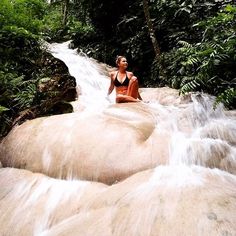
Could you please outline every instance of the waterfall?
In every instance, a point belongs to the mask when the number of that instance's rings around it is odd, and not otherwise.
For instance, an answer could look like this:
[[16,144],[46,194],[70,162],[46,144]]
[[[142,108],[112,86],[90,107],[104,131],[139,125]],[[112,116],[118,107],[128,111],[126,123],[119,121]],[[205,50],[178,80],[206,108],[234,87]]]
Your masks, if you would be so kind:
[[75,77],[77,86],[77,94],[79,98],[79,101],[73,102],[74,111],[80,110],[80,106],[84,108],[91,111],[99,111],[109,105],[115,101],[114,93],[108,97],[107,94],[110,81],[107,75],[104,73],[99,72],[98,63],[96,63],[85,55],[79,56],[76,49],[70,49],[68,48],[70,41],[61,44],[55,43],[50,45],[49,49],[53,56],[63,61],[68,67],[70,74]]
[[70,42],[52,44],[49,48],[52,54],[66,64],[71,75],[76,78],[78,97],[73,103],[74,113],[37,118],[15,127],[0,144],[0,160],[2,164],[0,171],[0,235],[39,235],[50,236],[73,235],[141,236],[164,235],[171,236],[189,235],[193,236],[224,235],[236,235],[236,117],[234,111],[228,113],[221,104],[213,109],[214,97],[201,93],[191,93],[186,96],[179,96],[178,90],[167,88],[140,88],[140,94],[145,102],[116,104],[114,92],[107,98],[107,91],[110,83],[107,66],[96,61],[68,47]]
[[[229,165],[232,165],[231,162],[235,162],[236,154],[235,147],[228,144],[227,139],[236,140],[236,127],[234,119],[227,118],[224,114],[224,109],[222,105],[213,110],[214,98],[208,95],[199,93],[191,95],[192,104],[188,106],[188,112],[186,121],[190,123],[188,126],[192,130],[191,134],[182,131],[177,117],[184,111],[182,107],[178,106],[172,106],[164,107],[157,99],[146,105],[151,108],[154,118],[158,119],[156,114],[162,110],[166,113],[171,111],[171,115],[166,114],[161,118],[166,121],[159,120],[157,123],[163,122],[163,125],[158,125],[158,129],[167,130],[168,124],[171,134],[171,143],[169,147],[170,151],[170,164],[182,163],[185,164],[199,164],[205,166],[207,162],[218,162],[218,156],[231,160]],[[70,41],[61,44],[55,43],[49,47],[54,57],[61,59],[68,66],[70,74],[76,78],[77,88],[79,100],[73,103],[74,111],[80,110],[79,107],[82,107],[92,112],[102,111],[111,104],[114,104],[115,98],[114,90],[112,95],[108,99],[107,92],[109,85],[109,80],[105,72],[100,70],[99,63],[92,60],[85,55],[78,56],[77,49],[69,49]],[[219,135],[214,138],[209,138],[212,131]],[[124,114],[116,110],[121,118]],[[128,118],[126,113],[125,119],[133,119],[132,115]],[[211,133],[207,134],[203,135],[206,131]],[[223,131],[223,136],[219,133]],[[208,126],[212,127],[210,131]],[[228,168],[227,164],[224,168]]]

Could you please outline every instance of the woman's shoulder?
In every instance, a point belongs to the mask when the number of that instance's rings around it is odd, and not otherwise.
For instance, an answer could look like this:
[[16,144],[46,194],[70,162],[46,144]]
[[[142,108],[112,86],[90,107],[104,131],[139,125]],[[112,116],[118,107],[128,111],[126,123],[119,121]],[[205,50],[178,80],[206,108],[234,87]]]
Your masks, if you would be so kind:
[[114,70],[110,72],[110,77],[114,80],[117,73],[117,70]]
[[113,71],[112,72],[111,70],[110,75],[113,76],[119,71],[115,70]]
[[126,72],[129,79],[134,75],[133,72],[128,71]]

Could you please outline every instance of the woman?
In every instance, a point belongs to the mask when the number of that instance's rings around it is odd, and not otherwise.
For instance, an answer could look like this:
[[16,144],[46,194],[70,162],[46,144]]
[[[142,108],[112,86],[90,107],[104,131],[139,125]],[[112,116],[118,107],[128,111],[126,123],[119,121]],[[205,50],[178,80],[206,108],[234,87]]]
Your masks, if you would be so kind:
[[118,56],[116,62],[117,68],[118,66],[118,71],[115,71],[111,72],[111,82],[110,86],[108,90],[108,95],[110,95],[115,87],[116,89],[116,102],[118,103],[133,102],[138,102],[142,99],[138,91],[139,87],[138,85],[138,81],[137,77],[134,76],[132,72],[126,71],[126,70],[128,66],[127,59],[123,56]]

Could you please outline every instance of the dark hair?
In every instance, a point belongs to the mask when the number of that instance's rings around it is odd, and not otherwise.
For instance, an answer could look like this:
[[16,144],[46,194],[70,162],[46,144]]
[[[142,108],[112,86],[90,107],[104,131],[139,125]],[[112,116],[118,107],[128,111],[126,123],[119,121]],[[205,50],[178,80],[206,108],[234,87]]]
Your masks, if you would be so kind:
[[120,56],[122,55],[116,57],[116,64],[118,67],[118,65],[122,58],[127,58],[124,56]]

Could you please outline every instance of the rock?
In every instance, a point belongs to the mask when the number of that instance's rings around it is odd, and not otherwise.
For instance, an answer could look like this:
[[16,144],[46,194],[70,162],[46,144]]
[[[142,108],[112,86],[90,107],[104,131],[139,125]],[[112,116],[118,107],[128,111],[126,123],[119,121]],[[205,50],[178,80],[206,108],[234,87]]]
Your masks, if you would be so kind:
[[57,180],[24,170],[6,168],[0,169],[0,205],[2,214],[0,214],[0,235],[41,235],[46,236],[101,235],[114,236],[127,235],[131,236],[142,235],[200,235],[204,236],[213,235],[234,235],[236,231],[236,219],[235,215],[236,209],[236,177],[223,171],[194,166],[190,167],[182,166],[160,166],[154,169],[140,172],[117,184],[110,186],[92,182],[77,180]]
[[68,113],[73,111],[72,106],[68,102],[76,100],[77,95],[75,78],[69,75],[68,69],[66,65],[60,60],[53,57],[50,53],[44,52],[41,61],[38,62],[38,66],[41,67],[41,73],[45,75],[39,82],[38,86],[40,101],[39,99],[38,104],[25,110],[19,112],[19,113],[13,121],[12,126],[16,124],[22,124],[24,121],[39,117],[48,115]]
[[64,62],[58,59],[53,57],[50,53],[45,53],[43,57],[42,56],[41,65],[44,74],[48,76],[49,77],[42,78],[40,81],[39,85],[39,89],[41,92],[52,91],[57,93],[58,100],[73,101],[76,99],[76,85],[75,78],[69,75],[68,69]]
[[[74,113],[34,119],[14,128],[0,144],[0,159],[4,167],[24,168],[34,172],[39,172],[55,178],[75,178],[98,181],[109,184],[122,180],[133,174],[143,170],[153,168],[158,165],[176,164],[183,163],[187,165],[198,164],[206,167],[222,169],[236,174],[235,150],[231,142],[232,138],[229,127],[235,127],[228,123],[221,130],[222,135],[216,136],[218,128],[209,124],[199,129],[199,133],[195,132],[196,136],[190,137],[193,131],[192,122],[185,114],[189,112],[189,108],[172,108],[168,113],[160,106],[148,105],[139,103],[131,104],[113,104],[100,113],[95,113],[83,111]],[[181,137],[177,135],[180,131],[184,132]],[[179,125],[177,133],[174,124]],[[184,134],[189,136],[189,140],[185,138]]]
[[152,168],[159,164],[165,164],[168,160],[168,151],[169,137],[167,131],[163,132],[155,128],[155,121],[152,114],[145,105],[139,104],[116,104],[107,109],[102,114],[78,113],[65,114],[44,118],[40,118],[25,122],[21,125],[14,128],[8,136],[4,139],[0,145],[0,159],[3,165],[18,168],[24,168],[34,172],[39,172],[55,178],[75,178],[99,181],[105,183],[110,184],[123,179],[139,171]]

